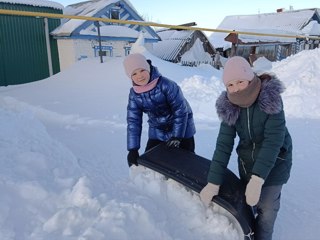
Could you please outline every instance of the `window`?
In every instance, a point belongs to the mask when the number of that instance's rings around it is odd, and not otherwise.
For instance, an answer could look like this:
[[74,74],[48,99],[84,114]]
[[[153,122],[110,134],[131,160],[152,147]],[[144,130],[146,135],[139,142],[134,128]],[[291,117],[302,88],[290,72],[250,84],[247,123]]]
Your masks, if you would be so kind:
[[101,50],[100,52],[100,48],[99,46],[95,46],[93,47],[94,51],[94,56],[96,57],[100,56],[101,53],[101,56],[109,57],[113,57],[113,47],[111,46],[101,46]]
[[110,19],[114,19],[119,20],[120,18],[120,13],[118,9],[111,9],[110,14]]
[[130,53],[131,47],[130,46],[128,47],[125,46],[124,48],[125,52],[125,56],[128,56]]

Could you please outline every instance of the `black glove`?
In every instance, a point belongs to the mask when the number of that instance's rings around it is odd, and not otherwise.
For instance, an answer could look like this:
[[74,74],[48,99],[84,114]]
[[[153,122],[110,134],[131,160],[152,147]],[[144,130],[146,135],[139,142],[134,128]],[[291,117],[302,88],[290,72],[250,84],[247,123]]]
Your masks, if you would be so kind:
[[137,160],[139,156],[139,154],[138,150],[130,150],[127,156],[127,159],[128,165],[130,168],[133,164],[137,166],[138,166],[138,164]]
[[169,147],[175,148],[179,148],[181,141],[181,139],[177,138],[172,138],[165,144]]

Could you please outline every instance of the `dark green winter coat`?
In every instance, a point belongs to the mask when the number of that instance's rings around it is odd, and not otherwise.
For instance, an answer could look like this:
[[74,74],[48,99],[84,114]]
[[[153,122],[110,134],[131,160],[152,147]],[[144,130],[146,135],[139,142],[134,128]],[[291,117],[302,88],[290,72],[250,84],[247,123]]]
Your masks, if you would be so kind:
[[219,133],[217,139],[216,147],[208,176],[208,182],[220,185],[222,185],[224,173],[230,158],[236,136],[239,141],[236,150],[238,157],[238,162],[239,174],[242,180],[248,181],[252,174],[259,176],[265,180],[265,186],[270,185],[281,185],[287,182],[289,178],[292,161],[292,141],[289,133],[286,124],[282,101],[280,94],[284,91],[283,84],[274,76],[265,75],[261,78],[261,89],[258,97],[254,104],[247,108],[242,108],[233,104],[228,100],[226,91],[223,92],[217,100],[216,105],[218,116],[222,120]]

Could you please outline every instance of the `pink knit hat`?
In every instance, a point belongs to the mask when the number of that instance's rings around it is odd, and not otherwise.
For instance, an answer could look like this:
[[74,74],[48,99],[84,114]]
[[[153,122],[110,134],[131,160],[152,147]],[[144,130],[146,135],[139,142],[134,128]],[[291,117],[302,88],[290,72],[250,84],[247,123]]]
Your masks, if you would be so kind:
[[234,56],[227,60],[225,64],[222,78],[225,85],[226,86],[230,81],[237,80],[245,80],[252,81],[254,77],[254,73],[249,63],[245,58],[237,56]]
[[131,79],[132,74],[135,70],[140,68],[143,69],[148,70],[146,71],[150,72],[150,66],[147,61],[145,57],[142,54],[136,53],[128,55],[124,60],[123,63],[127,76]]

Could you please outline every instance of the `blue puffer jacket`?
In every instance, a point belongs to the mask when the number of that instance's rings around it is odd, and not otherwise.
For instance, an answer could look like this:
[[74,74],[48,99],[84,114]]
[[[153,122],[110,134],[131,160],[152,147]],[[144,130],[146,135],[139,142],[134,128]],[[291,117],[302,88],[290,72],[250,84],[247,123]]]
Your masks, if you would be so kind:
[[176,82],[170,80],[164,77],[158,72],[157,68],[151,65],[151,80],[159,78],[156,86],[150,91],[141,93],[137,93],[131,88],[130,90],[127,111],[127,150],[139,149],[142,129],[143,113],[147,113],[149,128],[148,135],[149,139],[156,139],[162,141],[168,141],[171,137],[184,138],[191,138],[196,132],[193,118],[193,114],[190,106]]

